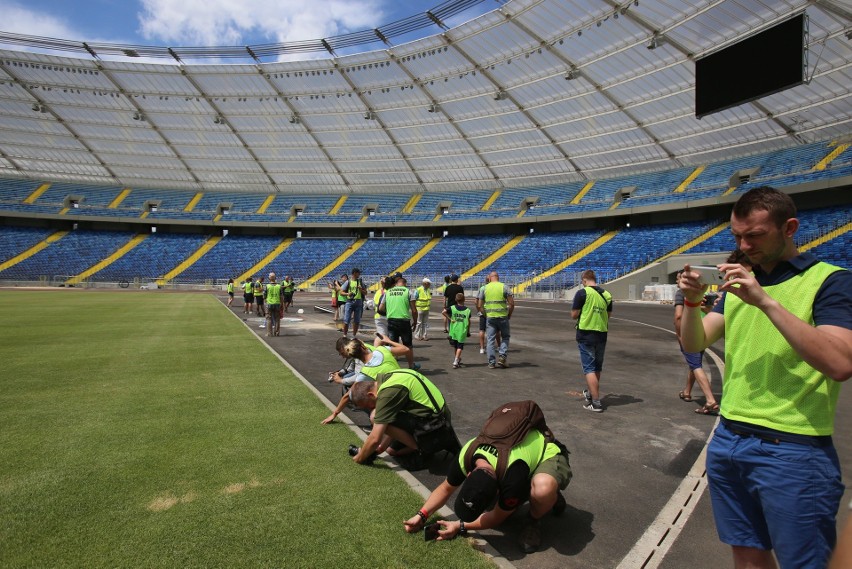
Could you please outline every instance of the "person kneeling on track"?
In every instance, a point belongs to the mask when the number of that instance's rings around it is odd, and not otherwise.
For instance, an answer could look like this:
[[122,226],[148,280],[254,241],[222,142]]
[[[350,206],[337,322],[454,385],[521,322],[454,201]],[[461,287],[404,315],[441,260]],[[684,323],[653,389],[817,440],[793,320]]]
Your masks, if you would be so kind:
[[437,531],[436,540],[449,540],[470,530],[483,530],[497,527],[526,501],[530,502],[529,512],[520,539],[520,546],[526,554],[537,550],[541,542],[540,519],[550,512],[559,517],[568,508],[561,491],[567,487],[572,477],[567,448],[554,438],[544,421],[544,416],[536,403],[531,400],[504,404],[493,411],[479,436],[465,443],[458,457],[450,466],[446,479],[435,489],[415,516],[404,522],[405,532],[413,533],[423,528],[431,515],[445,505],[457,489],[461,487],[454,509],[459,521],[440,520],[429,528]]
[[418,372],[410,369],[401,369],[377,375],[376,381],[364,381],[355,384],[350,391],[350,399],[358,408],[373,410],[373,428],[363,445],[352,458],[357,463],[371,463],[377,454],[386,451],[408,470],[419,470],[426,467],[428,456],[441,451],[458,452],[460,445],[451,424],[451,413],[439,389],[427,378]]

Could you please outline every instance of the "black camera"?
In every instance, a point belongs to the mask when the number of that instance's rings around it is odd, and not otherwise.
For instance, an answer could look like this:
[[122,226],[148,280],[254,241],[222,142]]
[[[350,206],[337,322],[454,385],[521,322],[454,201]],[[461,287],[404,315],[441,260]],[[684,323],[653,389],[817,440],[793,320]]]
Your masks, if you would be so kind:
[[718,294],[714,293],[709,293],[704,295],[703,301],[703,305],[706,306],[711,307],[716,301],[718,297]]
[[[352,457],[356,456],[360,451],[360,447],[353,444],[348,445],[348,454]],[[378,452],[374,452],[362,462],[367,465],[372,465],[375,460],[378,456]]]

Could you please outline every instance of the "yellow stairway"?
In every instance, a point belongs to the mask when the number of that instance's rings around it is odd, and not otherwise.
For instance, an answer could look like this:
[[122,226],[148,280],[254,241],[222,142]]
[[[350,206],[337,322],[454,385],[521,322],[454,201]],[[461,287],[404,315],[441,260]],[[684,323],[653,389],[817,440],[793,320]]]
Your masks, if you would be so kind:
[[481,211],[488,211],[493,204],[501,194],[503,192],[500,190],[495,190],[481,208]]
[[596,181],[592,180],[587,182],[584,186],[575,196],[569,203],[575,205],[579,203],[582,199],[590,190],[594,185]]
[[[269,264],[276,258],[294,242],[294,238],[285,238],[261,260],[250,268],[244,273],[235,279],[236,283],[244,282],[249,276],[253,276],[261,269]],[[279,275],[281,278],[283,275]]]
[[334,261],[323,269],[299,285],[298,288],[305,289],[324,277],[344,262],[366,243],[367,239],[363,238],[356,241]]
[[[430,251],[439,243],[441,239],[439,236],[431,239],[416,253],[401,265],[391,272],[391,274],[398,272],[403,273],[411,267]],[[369,286],[369,290],[374,291],[378,289],[378,283]]]
[[684,180],[676,187],[673,193],[680,193],[684,192],[689,185],[706,169],[706,165],[700,165]]
[[69,233],[70,232],[65,230],[55,232],[37,244],[25,251],[0,264],[0,271],[5,270],[25,260],[41,251],[53,243],[57,241]]
[[827,155],[816,164],[812,169],[814,171],[820,171],[825,169],[828,165],[831,162],[851,146],[849,143],[840,143],[842,144],[837,144],[835,148]]
[[193,198],[188,203],[184,208],[183,212],[192,212],[196,206],[202,198],[204,194],[201,192],[195,194]]
[[852,223],[847,223],[847,224],[831,231],[814,240],[813,240],[797,248],[799,252],[805,252],[822,244],[846,233],[852,229]]
[[264,201],[255,213],[259,214],[264,214],[267,210],[274,200],[276,196],[275,194],[270,194],[272,195],[267,196]]
[[329,215],[334,215],[338,214],[340,210],[347,200],[348,196],[346,195],[341,195],[340,197],[334,205],[328,212]]
[[200,259],[205,254],[222,240],[222,236],[212,236],[191,255],[176,267],[170,271],[161,279],[157,279],[157,283],[160,287],[164,285],[170,280],[177,276]]
[[49,189],[50,185],[49,183],[44,183],[36,189],[25,199],[24,199],[23,203],[28,204],[32,204],[43,194]]
[[148,234],[137,234],[126,243],[109,256],[94,265],[85,271],[67,280],[65,284],[68,285],[78,284],[97,272],[108,266],[123,256],[138,245],[148,237]]
[[415,207],[422,197],[423,193],[417,193],[412,195],[402,210],[402,213],[407,214],[412,212]]
[[131,192],[131,188],[124,188],[112,201],[107,207],[107,209],[116,209],[127,197]]
[[584,257],[616,236],[619,232],[615,230],[607,233],[600,237],[577,253],[531,279],[518,284],[514,289],[514,293],[521,293],[532,285],[542,280],[555,274]]
[[653,262],[658,262],[675,255],[678,255],[686,251],[721,232],[729,227],[730,223],[726,221],[713,228],[696,238],[690,241]]
[[516,246],[527,237],[525,235],[520,235],[514,237],[479,263],[461,275],[461,281],[465,280],[487,268],[494,262]]

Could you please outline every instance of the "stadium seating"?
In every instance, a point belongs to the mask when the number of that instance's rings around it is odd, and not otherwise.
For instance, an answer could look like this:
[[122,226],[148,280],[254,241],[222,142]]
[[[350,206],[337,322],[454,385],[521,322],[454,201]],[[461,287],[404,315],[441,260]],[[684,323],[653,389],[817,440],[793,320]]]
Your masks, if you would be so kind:
[[0,179],[0,210],[21,211],[36,214],[58,214],[70,194],[84,198],[79,207],[68,211],[69,215],[108,217],[140,217],[146,202],[159,201],[158,211],[149,216],[154,219],[212,221],[221,203],[231,203],[228,219],[236,222],[283,223],[289,221],[294,205],[304,208],[299,223],[359,223],[366,204],[377,204],[378,210],[372,219],[378,222],[428,222],[434,218],[439,204],[450,203],[449,212],[441,217],[445,220],[485,220],[515,217],[519,214],[523,200],[537,197],[537,203],[526,215],[544,216],[608,210],[614,204],[618,190],[628,187],[636,188],[620,207],[633,207],[690,201],[719,196],[731,187],[731,178],[740,170],[758,169],[751,179],[735,188],[736,193],[763,183],[783,187],[821,179],[852,175],[852,148],[847,149],[819,171],[813,168],[835,148],[827,140],[709,164],[680,193],[673,192],[699,165],[608,179],[597,180],[577,205],[569,203],[586,183],[582,182],[537,187],[501,189],[487,210],[482,209],[494,194],[494,190],[428,193],[421,195],[411,213],[402,213],[410,195],[389,193],[349,195],[335,215],[330,213],[340,199],[339,195],[277,195],[263,214],[256,213],[268,194],[205,191],[190,213],[184,210],[197,193],[192,191],[133,189],[115,209],[107,207],[124,188],[55,182],[31,204],[23,203],[41,183],[32,180]]
[[[30,228],[4,227],[0,233],[0,263],[4,262],[26,251],[46,238],[54,232],[50,229]],[[1,272],[0,278],[7,278]]]
[[[62,280],[81,273],[96,263],[106,258],[127,242],[135,234],[131,232],[103,231],[73,231],[39,252],[0,273],[0,278],[18,280],[37,280],[41,277]],[[4,226],[3,234],[9,229]],[[5,240],[1,243],[5,246]]]

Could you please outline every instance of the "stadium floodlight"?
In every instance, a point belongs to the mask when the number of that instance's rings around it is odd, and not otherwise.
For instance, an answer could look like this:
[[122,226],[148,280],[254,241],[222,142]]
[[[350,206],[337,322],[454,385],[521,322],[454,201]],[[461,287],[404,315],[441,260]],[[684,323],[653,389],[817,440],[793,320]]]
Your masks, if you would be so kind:
[[432,103],[427,109],[429,113],[434,113],[439,111],[439,107],[437,103]]
[[567,72],[565,76],[565,80],[571,81],[576,79],[579,77],[579,73],[576,69],[572,68]]
[[144,115],[138,112],[135,112],[132,117],[133,120],[138,121],[144,121],[145,119]]
[[375,120],[375,115],[371,110],[370,112],[369,110],[365,112],[363,116],[365,120]]
[[220,124],[224,124],[225,122],[223,118],[219,115],[216,115],[213,120],[213,123],[218,125]]
[[493,99],[497,101],[501,101],[506,99],[507,98],[507,94],[503,91],[501,90],[494,94]]
[[300,123],[300,119],[297,114],[293,114],[289,117],[288,122],[291,124],[298,124]]

